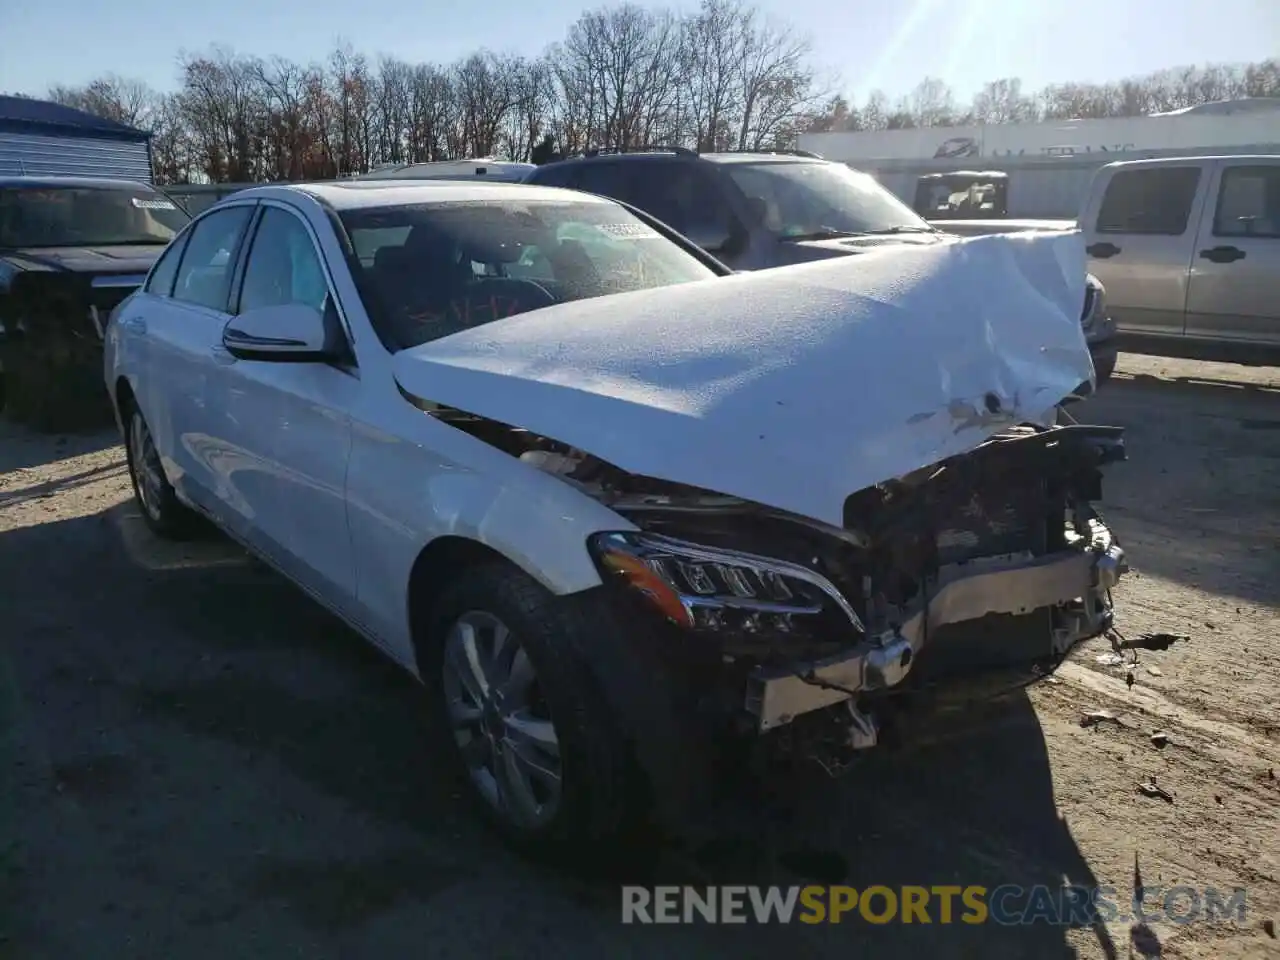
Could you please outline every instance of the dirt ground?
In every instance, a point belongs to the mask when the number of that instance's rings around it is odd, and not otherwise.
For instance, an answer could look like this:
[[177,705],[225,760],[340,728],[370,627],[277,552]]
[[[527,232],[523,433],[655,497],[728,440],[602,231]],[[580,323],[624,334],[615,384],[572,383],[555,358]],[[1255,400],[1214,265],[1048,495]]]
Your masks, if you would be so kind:
[[[130,504],[122,452],[113,436],[39,437],[0,427],[0,844],[9,843],[0,872],[0,956],[17,960],[125,958],[694,957],[1084,957],[1280,958],[1280,534],[1280,370],[1123,355],[1116,380],[1078,412],[1083,420],[1127,427],[1130,461],[1111,469],[1105,507],[1136,568],[1116,594],[1124,634],[1166,631],[1189,637],[1128,667],[1101,663],[1105,641],[1085,645],[1052,681],[984,709],[907,749],[870,756],[845,781],[821,781],[798,814],[763,831],[747,878],[739,864],[703,881],[764,883],[1110,885],[1126,903],[1135,887],[1246,889],[1245,922],[1136,925],[1124,916],[1086,926],[868,925],[739,927],[620,925],[618,888],[522,863],[478,827],[424,744],[421,702],[413,684],[290,586],[218,538],[177,549],[149,538]],[[1116,718],[1083,728],[1082,714],[1102,708]],[[1143,795],[1138,784],[1154,780],[1170,799]],[[691,875],[673,854],[670,877]]]

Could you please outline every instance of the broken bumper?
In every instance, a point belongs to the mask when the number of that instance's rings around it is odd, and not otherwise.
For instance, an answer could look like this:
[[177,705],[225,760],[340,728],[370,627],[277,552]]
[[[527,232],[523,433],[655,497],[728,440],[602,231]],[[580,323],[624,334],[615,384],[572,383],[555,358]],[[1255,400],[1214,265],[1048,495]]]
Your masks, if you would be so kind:
[[928,602],[906,611],[898,628],[887,630],[841,654],[823,660],[755,670],[749,679],[745,705],[761,732],[787,724],[798,716],[853,698],[857,694],[896,686],[907,677],[929,633],[947,625],[976,620],[991,614],[1021,615],[1044,609],[1057,609],[1052,640],[1054,653],[1062,656],[1076,643],[1099,635],[1110,626],[1112,613],[1108,593],[1127,568],[1124,553],[1105,526],[1094,519],[1091,542],[1039,558],[995,558],[944,567],[928,591]]

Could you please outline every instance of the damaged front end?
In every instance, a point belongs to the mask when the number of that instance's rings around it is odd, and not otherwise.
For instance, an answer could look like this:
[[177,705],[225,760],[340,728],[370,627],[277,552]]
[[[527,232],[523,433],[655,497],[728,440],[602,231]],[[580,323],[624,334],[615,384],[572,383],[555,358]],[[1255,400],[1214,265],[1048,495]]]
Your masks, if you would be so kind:
[[1112,625],[1111,591],[1126,568],[1124,553],[1093,505],[1101,499],[1101,469],[1125,457],[1121,428],[1092,426],[1016,427],[997,434],[966,453],[848,496],[842,528],[735,498],[629,474],[571,448],[479,418],[436,411],[451,422],[582,489],[637,526],[639,531],[599,533],[589,543],[593,558],[631,621],[696,679],[701,712],[727,732],[750,735],[834,770],[880,738],[879,716],[891,714],[903,694],[1013,677],[1018,684],[1050,674],[1077,643],[1104,634]]

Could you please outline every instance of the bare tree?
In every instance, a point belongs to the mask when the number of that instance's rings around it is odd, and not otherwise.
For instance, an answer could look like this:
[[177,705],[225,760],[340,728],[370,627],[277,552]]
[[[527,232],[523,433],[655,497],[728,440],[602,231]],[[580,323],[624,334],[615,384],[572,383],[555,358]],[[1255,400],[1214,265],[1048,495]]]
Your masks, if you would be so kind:
[[1176,67],[1109,83],[1068,83],[1027,94],[1016,77],[985,83],[969,105],[961,106],[941,79],[927,78],[891,106],[884,92],[873,90],[861,105],[826,88],[813,68],[807,40],[781,24],[767,20],[745,0],[700,0],[700,7],[684,16],[627,5],[584,12],[562,42],[537,59],[479,51],[448,67],[382,58],[375,65],[343,43],[322,64],[302,65],[280,58],[262,60],[222,48],[180,57],[178,90],[160,94],[139,81],[108,74],[82,87],[56,87],[47,95],[58,102],[151,131],[154,173],[161,182],[325,179],[378,165],[497,154],[523,160],[546,134],[563,150],[664,143],[714,149],[773,149],[791,146],[801,130],[875,130],[971,123],[1004,123],[1048,119],[1133,116],[1237,98],[1280,96],[1280,58],[1255,63]]

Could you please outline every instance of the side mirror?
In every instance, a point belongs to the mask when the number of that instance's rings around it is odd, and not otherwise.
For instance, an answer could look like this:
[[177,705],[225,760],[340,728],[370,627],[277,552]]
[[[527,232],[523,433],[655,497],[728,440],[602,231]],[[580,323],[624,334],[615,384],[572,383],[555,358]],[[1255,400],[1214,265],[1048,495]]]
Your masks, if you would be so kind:
[[227,351],[237,359],[282,362],[327,362],[341,358],[340,340],[335,325],[313,307],[296,303],[250,309],[229,321],[223,332],[222,342]]

